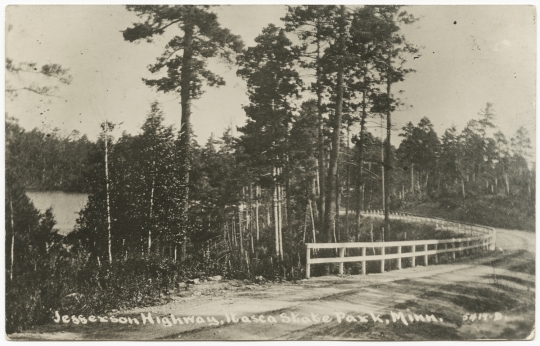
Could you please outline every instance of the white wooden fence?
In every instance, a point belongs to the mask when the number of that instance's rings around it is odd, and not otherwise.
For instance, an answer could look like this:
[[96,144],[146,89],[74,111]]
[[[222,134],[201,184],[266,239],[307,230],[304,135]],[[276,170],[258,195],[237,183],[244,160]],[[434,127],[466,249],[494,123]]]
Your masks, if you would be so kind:
[[[438,263],[438,254],[451,253],[454,260],[457,253],[461,255],[474,251],[495,249],[496,232],[493,228],[458,222],[452,222],[436,218],[423,217],[405,213],[399,213],[391,212],[391,219],[435,225],[436,229],[452,231],[465,237],[440,240],[421,240],[409,241],[375,242],[329,243],[306,243],[306,278],[310,278],[311,265],[325,263],[339,263],[339,273],[343,274],[344,262],[362,262],[362,274],[366,274],[366,261],[380,261],[382,273],[385,269],[385,261],[397,258],[397,268],[402,269],[402,258],[411,258],[412,267],[416,267],[416,257],[423,257],[424,265],[428,265],[429,260],[428,256],[434,256],[435,263]],[[339,257],[325,258],[311,258],[311,249],[339,249]],[[384,217],[384,212],[380,210],[370,210],[362,212],[362,215],[370,217]],[[346,249],[361,249],[361,256],[346,256]],[[397,253],[386,253],[388,248],[397,248]],[[372,248],[373,255],[366,254],[368,248]],[[380,254],[376,254],[375,249],[379,249]]]

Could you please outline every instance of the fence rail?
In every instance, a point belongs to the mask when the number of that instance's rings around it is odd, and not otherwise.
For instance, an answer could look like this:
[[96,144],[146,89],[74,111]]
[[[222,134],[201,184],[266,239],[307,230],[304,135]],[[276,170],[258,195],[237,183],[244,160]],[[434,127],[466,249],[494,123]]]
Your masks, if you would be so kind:
[[[381,261],[381,272],[385,272],[385,261],[397,259],[397,268],[402,269],[402,258],[411,258],[412,267],[416,267],[416,257],[423,257],[424,265],[428,265],[430,254],[438,264],[438,254],[451,253],[454,260],[456,256],[456,252],[461,255],[480,250],[495,250],[496,233],[493,228],[465,223],[447,221],[443,219],[424,217],[406,213],[399,213],[391,212],[391,219],[435,225],[438,230],[446,230],[465,235],[470,235],[467,237],[437,240],[427,240],[381,242],[324,243],[306,243],[306,278],[310,278],[312,264],[333,263],[339,263],[339,273],[343,275],[344,263],[351,262],[362,262],[362,274],[366,275],[366,261]],[[334,249],[339,250],[339,257],[323,258],[311,258],[311,249]],[[362,212],[363,216],[374,217],[383,217],[385,212],[378,210],[370,210]],[[361,249],[361,256],[346,256],[346,250],[352,248]],[[386,253],[387,248],[397,248],[397,253]],[[373,249],[373,255],[367,255],[367,248]],[[379,249],[380,254],[376,254],[375,249]]]

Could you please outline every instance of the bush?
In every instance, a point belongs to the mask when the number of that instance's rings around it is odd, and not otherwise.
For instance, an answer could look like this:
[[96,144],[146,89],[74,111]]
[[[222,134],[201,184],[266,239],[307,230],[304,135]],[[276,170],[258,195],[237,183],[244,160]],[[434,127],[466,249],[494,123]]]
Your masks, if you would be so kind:
[[138,306],[146,306],[160,302],[165,292],[180,280],[193,273],[193,269],[186,270],[186,265],[175,264],[171,259],[152,257],[128,259],[116,262],[110,266],[105,264],[100,267],[92,261],[84,261],[71,258],[64,258],[56,262],[54,267],[42,268],[38,271],[25,273],[6,283],[6,333],[13,333],[50,320],[57,309],[62,314],[103,314],[115,309],[123,309]]

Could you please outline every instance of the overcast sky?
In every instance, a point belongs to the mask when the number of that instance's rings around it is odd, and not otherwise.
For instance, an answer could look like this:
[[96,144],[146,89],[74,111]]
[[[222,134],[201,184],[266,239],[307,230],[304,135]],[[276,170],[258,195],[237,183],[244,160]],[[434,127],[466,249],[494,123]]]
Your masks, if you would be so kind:
[[[178,126],[180,121],[180,101],[178,95],[157,93],[143,84],[141,79],[151,77],[147,68],[163,50],[167,38],[158,39],[153,43],[132,44],[124,41],[121,32],[138,18],[121,6],[9,6],[6,11],[8,30],[6,36],[6,56],[18,62],[57,63],[69,68],[74,81],[68,86],[62,86],[58,93],[59,98],[44,99],[36,95],[21,93],[13,100],[5,100],[8,115],[17,117],[24,128],[58,128],[66,134],[75,129],[95,140],[104,117],[120,125],[118,130],[138,133],[153,100],[163,103],[167,123]],[[410,120],[416,124],[423,116],[430,117],[440,137],[446,128],[455,125],[461,130],[489,102],[493,103],[497,118],[495,122],[507,136],[511,137],[520,126],[526,126],[535,143],[536,17],[534,6],[413,6],[406,9],[421,20],[402,29],[408,40],[422,47],[420,58],[409,61],[408,66],[417,71],[393,90],[403,90],[401,97],[408,106],[396,112],[394,118],[398,129]],[[225,78],[227,85],[219,88],[206,88],[205,94],[193,103],[193,127],[199,142],[203,144],[212,132],[219,136],[228,125],[241,126],[246,119],[241,106],[247,103],[245,84],[236,74],[236,68],[212,61],[209,67]],[[248,47],[253,45],[255,38],[268,23],[279,24],[286,11],[286,6],[223,6],[216,9],[221,24],[242,37]],[[14,83],[30,83],[32,78],[21,75],[19,81],[8,75]],[[398,140],[396,129],[394,143]]]

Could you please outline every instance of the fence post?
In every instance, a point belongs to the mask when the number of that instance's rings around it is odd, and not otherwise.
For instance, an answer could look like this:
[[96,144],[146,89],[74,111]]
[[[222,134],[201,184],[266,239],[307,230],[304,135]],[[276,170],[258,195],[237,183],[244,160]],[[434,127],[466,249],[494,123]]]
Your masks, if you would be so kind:
[[[385,262],[384,257],[381,261],[381,273],[384,273],[384,268]],[[383,245],[381,248],[381,253],[383,257],[385,254],[385,248]]]
[[[367,271],[366,265],[366,261],[364,259],[362,262],[362,274],[365,275],[366,275]],[[365,257],[366,255],[366,247],[363,247],[362,250],[362,257]]]
[[[435,255],[435,263],[437,264],[439,263],[438,254],[437,252]],[[435,244],[435,250],[438,251],[438,245],[440,244]]]
[[[342,275],[343,275],[344,269],[344,262],[340,262],[339,265],[339,274]],[[345,247],[343,247],[339,249],[339,254],[340,258],[344,258],[345,252]]]
[[308,244],[306,244],[306,279],[309,279],[310,277],[310,251],[311,251]]
[[[424,257],[425,262],[425,266],[428,266],[428,254],[425,254]],[[428,244],[425,244],[424,247],[424,251],[427,252],[428,250]]]
[[412,248],[412,254],[413,252],[412,261],[412,266],[413,268],[417,265],[415,263],[416,257],[415,255],[414,255],[416,251],[416,245],[413,245]]
[[452,241],[452,249],[453,249],[452,254],[452,258],[454,261],[456,257],[454,249],[455,249],[455,243],[453,238]]
[[[398,259],[397,266],[398,264],[398,269],[402,269],[402,259],[400,256]],[[400,246],[398,246],[398,254],[401,254],[402,252],[402,247]]]

